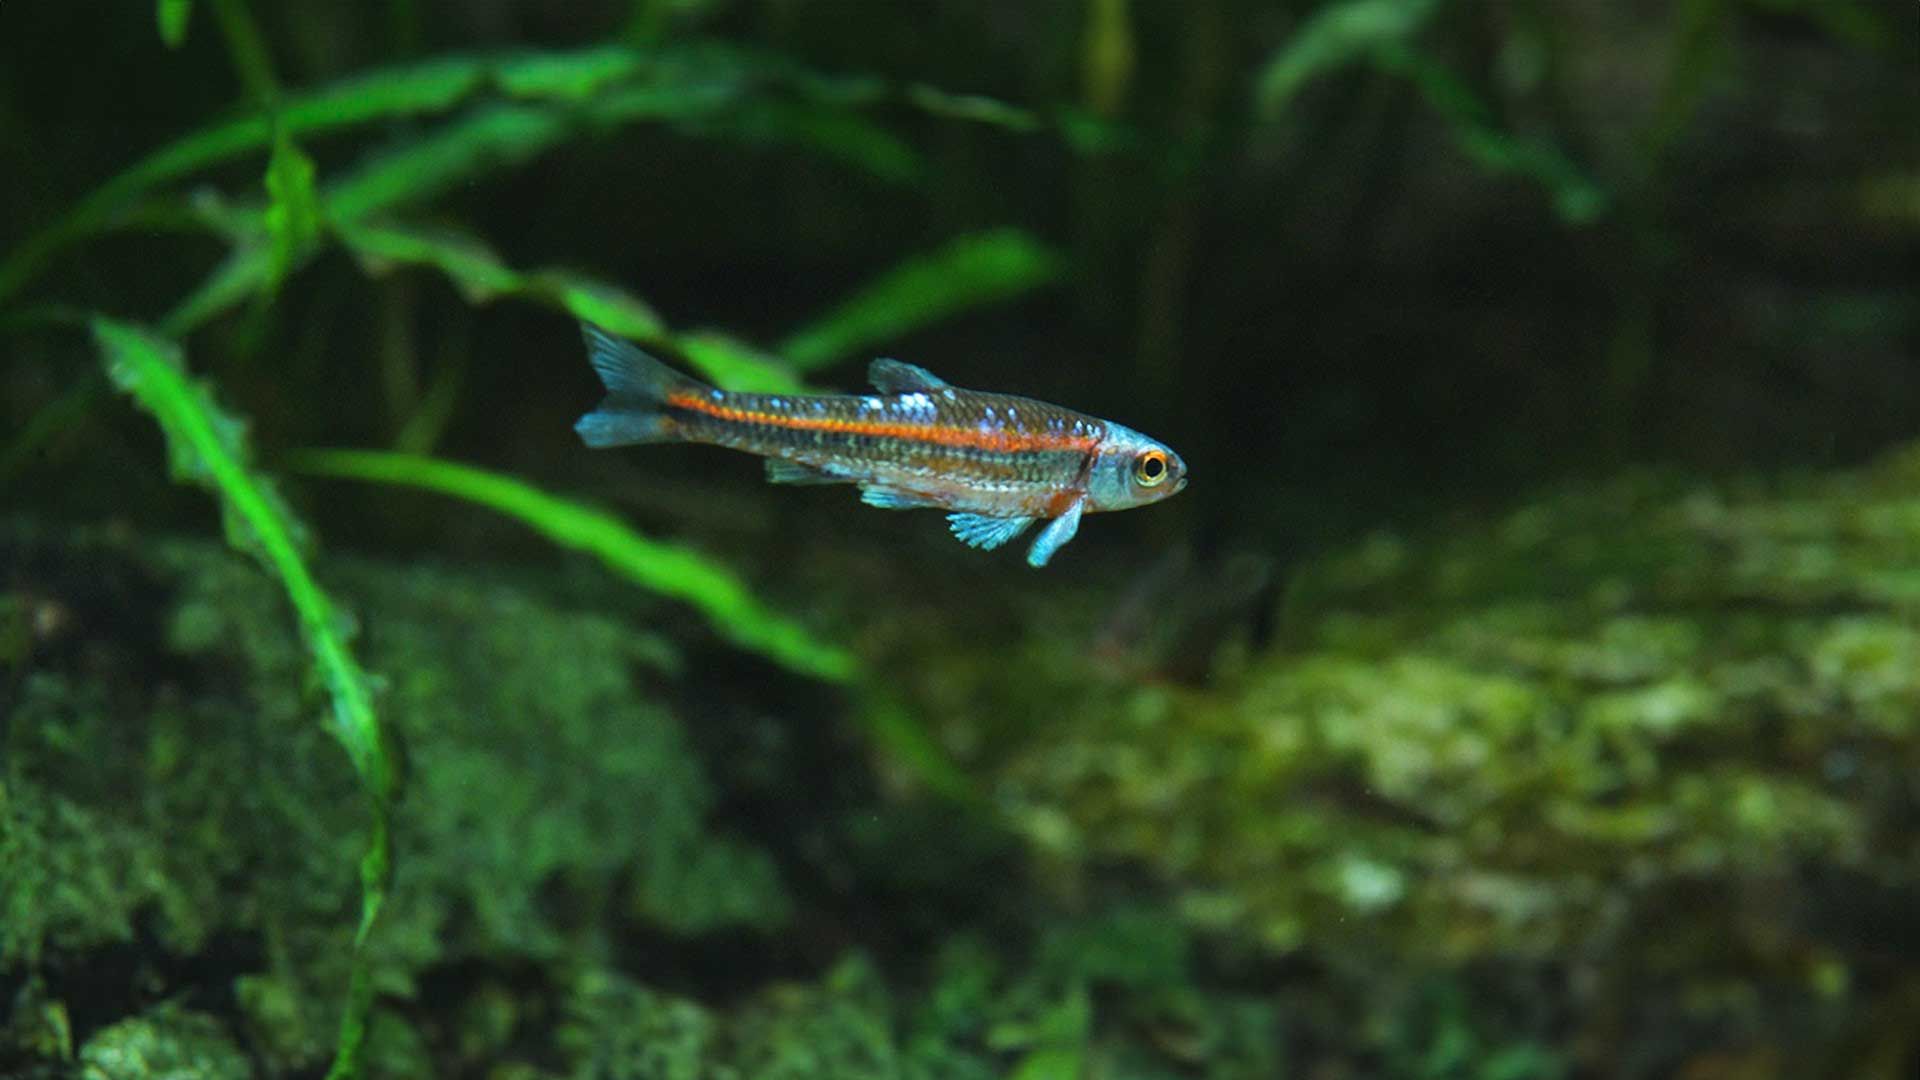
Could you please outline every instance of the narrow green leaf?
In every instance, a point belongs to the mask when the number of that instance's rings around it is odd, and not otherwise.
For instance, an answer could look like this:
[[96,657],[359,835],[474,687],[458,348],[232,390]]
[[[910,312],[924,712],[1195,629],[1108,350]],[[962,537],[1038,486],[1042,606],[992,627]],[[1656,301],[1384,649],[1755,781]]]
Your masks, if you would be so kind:
[[841,107],[802,100],[745,100],[733,102],[730,108],[682,125],[697,134],[722,135],[751,143],[807,147],[889,182],[907,182],[919,176],[923,167],[917,151],[879,125]]
[[183,337],[208,321],[267,289],[272,279],[274,255],[266,244],[252,243],[237,246],[200,285],[163,318],[160,329],[170,337]]
[[209,390],[188,376],[177,344],[134,326],[99,317],[91,325],[110,379],[154,417],[165,435],[175,478],[207,489],[219,500],[230,543],[255,559],[282,584],[331,705],[329,730],[343,744],[368,796],[372,813],[369,847],[361,862],[362,910],[356,932],[353,971],[333,1075],[356,1075],[372,995],[365,946],[385,897],[391,869],[387,811],[401,784],[396,761],[375,711],[370,683],[348,645],[347,622],[310,572],[305,558],[306,532],[269,480],[251,466],[243,422],[220,409]]
[[[671,336],[666,324],[645,302],[623,289],[573,272],[561,270],[544,270],[528,275],[529,292],[553,302],[579,319],[594,323],[614,333],[644,341],[665,343]],[[735,372],[727,372],[719,375],[709,372],[716,381],[729,381],[737,377]],[[791,379],[783,370],[777,376]]]
[[[700,43],[641,50],[597,49],[500,57],[443,57],[367,73],[311,90],[278,95],[277,128],[289,138],[307,138],[388,120],[443,113],[492,91],[532,111],[489,116],[484,122],[493,141],[491,153],[516,161],[549,145],[563,134],[562,115],[604,125],[663,118],[690,124],[713,118],[706,132],[743,138],[793,142],[819,149],[885,178],[908,179],[920,170],[918,154],[891,134],[852,112],[886,100],[888,85],[871,77],[824,76],[779,58],[727,46]],[[273,145],[277,129],[261,114],[203,128],[153,152],[88,195],[71,210],[0,259],[0,302],[19,290],[60,250],[96,232],[115,227],[128,203],[164,184]],[[919,87],[909,98],[930,111],[1018,128],[1018,113],[994,108],[984,99],[949,97]],[[449,158],[412,184],[402,169],[363,193],[371,209],[382,189],[392,200],[426,195],[460,178],[457,159]],[[719,114],[745,102],[739,117],[729,122]],[[538,108],[542,103],[565,108],[565,113]]]
[[262,113],[273,123],[279,106],[280,93],[277,77],[274,73],[269,49],[257,23],[252,16],[248,0],[210,0],[217,22],[226,40],[230,57],[243,84]]
[[369,273],[381,274],[403,265],[429,266],[444,273],[471,303],[482,303],[523,288],[524,280],[520,274],[506,266],[486,244],[470,234],[451,229],[408,226],[372,222],[341,225],[336,233]]
[[276,142],[265,177],[265,186],[269,200],[265,221],[271,254],[267,284],[268,291],[276,289],[293,267],[317,247],[322,231],[323,216],[315,185],[315,165],[284,133]]
[[865,287],[819,319],[792,334],[778,350],[802,371],[827,366],[877,343],[893,339],[964,310],[1015,296],[1052,281],[1061,271],[1061,258],[1021,230],[1005,228],[958,238],[937,251],[908,260]]
[[566,129],[559,113],[537,106],[499,105],[481,109],[401,149],[377,157],[325,191],[327,208],[334,222],[352,221],[379,211],[429,198],[487,168],[513,164],[529,159],[557,142]]
[[608,87],[628,79],[641,71],[647,61],[645,54],[626,48],[600,48],[576,52],[529,54],[499,61],[492,71],[492,81],[510,97],[522,99],[547,100],[578,104],[591,100]]
[[905,88],[904,94],[907,102],[924,111],[936,116],[987,124],[1022,133],[1037,131],[1042,127],[1042,121],[1031,110],[979,95],[953,93],[925,84],[915,83]]
[[979,797],[968,777],[950,759],[937,741],[906,707],[881,688],[868,693],[858,712],[860,722],[874,742],[914,773],[932,792],[959,802],[977,802]]
[[647,589],[682,600],[701,611],[719,634],[798,673],[831,681],[848,681],[855,672],[855,659],[845,650],[819,642],[802,626],[763,607],[739,578],[690,548],[645,538],[615,516],[541,491],[517,479],[449,461],[386,452],[343,450],[309,450],[290,455],[289,464],[296,471],[432,490],[484,506],[517,519],[562,546],[590,553],[619,575]]
[[777,358],[750,344],[721,331],[706,329],[677,335],[673,342],[686,359],[724,389],[748,392],[779,393],[806,393],[807,389],[797,376]]
[[177,49],[185,43],[192,10],[192,0],[157,0],[156,15],[160,38],[168,49]]
[[678,352],[715,384],[733,390],[792,393],[805,392],[800,380],[776,359],[739,342],[713,334],[675,334],[648,304],[625,290],[585,275],[552,269],[523,272],[512,269],[478,238],[451,230],[370,222],[341,225],[338,236],[370,272],[379,273],[400,265],[428,266],[445,274],[473,304],[509,296],[546,304],[620,335]]
[[1400,42],[1421,31],[1437,6],[1439,0],[1340,0],[1317,10],[1293,33],[1268,62],[1258,78],[1256,99],[1261,110],[1270,117],[1279,114],[1299,89],[1314,78],[1364,58],[1383,45]]
[[1422,52],[1391,46],[1383,48],[1377,58],[1382,67],[1411,79],[1427,103],[1446,121],[1460,150],[1486,173],[1519,175],[1538,183],[1549,192],[1558,216],[1572,224],[1589,224],[1604,215],[1610,201],[1606,190],[1548,140],[1505,131],[1495,121],[1493,111],[1458,75]]
[[[265,116],[255,115],[202,129],[153,152],[94,191],[57,222],[23,242],[0,263],[0,300],[24,286],[52,254],[89,234],[111,226],[117,213],[129,202],[160,185],[268,146],[273,131]],[[285,133],[297,136],[355,126],[375,120],[444,111],[481,87],[489,64],[478,58],[450,58],[354,77],[283,101],[279,119]]]

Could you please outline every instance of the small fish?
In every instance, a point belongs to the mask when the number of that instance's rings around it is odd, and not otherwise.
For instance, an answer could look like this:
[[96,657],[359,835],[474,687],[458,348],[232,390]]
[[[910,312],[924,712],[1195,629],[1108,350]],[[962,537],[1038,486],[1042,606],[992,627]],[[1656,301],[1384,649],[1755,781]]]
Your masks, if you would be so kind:
[[771,483],[858,485],[867,505],[889,509],[937,508],[947,510],[952,532],[970,546],[989,550],[1007,543],[1044,518],[1048,521],[1026,556],[1030,566],[1041,567],[1074,536],[1083,514],[1132,508],[1171,496],[1187,486],[1186,464],[1170,448],[1126,427],[1032,399],[955,388],[920,367],[889,359],[873,360],[868,375],[878,393],[870,395],[782,395],[727,392],[701,384],[592,325],[582,324],[590,360],[609,393],[597,410],[580,418],[575,429],[589,447],[602,448],[656,442],[696,442],[730,447],[765,457]]

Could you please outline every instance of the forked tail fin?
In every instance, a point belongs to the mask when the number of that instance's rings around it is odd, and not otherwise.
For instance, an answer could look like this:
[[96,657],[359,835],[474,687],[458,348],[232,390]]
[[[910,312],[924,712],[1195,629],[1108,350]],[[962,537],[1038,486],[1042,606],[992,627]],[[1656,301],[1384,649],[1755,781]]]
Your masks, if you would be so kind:
[[603,448],[676,439],[672,421],[663,411],[664,402],[674,393],[706,393],[708,388],[669,367],[628,342],[584,321],[582,331],[591,363],[609,393],[596,410],[576,421],[575,430],[589,447]]

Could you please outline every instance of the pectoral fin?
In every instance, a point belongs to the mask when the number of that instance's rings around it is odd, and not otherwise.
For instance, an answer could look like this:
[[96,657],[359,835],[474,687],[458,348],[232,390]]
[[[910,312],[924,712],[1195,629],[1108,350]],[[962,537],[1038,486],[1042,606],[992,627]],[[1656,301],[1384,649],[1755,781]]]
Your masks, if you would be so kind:
[[964,543],[972,547],[988,550],[998,547],[1013,539],[1032,525],[1035,519],[1030,517],[991,517],[969,513],[952,513],[948,517],[953,534]]
[[1036,568],[1043,567],[1058,549],[1071,540],[1076,533],[1083,510],[1085,501],[1083,497],[1074,501],[1067,510],[1052,520],[1035,540],[1027,557],[1029,565]]

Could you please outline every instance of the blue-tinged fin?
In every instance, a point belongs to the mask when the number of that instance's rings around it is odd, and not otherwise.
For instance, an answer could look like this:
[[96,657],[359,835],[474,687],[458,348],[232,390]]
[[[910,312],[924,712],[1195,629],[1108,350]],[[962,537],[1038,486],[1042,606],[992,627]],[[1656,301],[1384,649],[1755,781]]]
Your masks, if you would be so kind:
[[1035,519],[1031,517],[992,517],[970,513],[953,513],[948,516],[951,530],[957,538],[971,547],[988,550],[998,547],[1013,539],[1032,525]]
[[861,501],[870,506],[885,509],[912,509],[934,507],[940,505],[923,496],[906,490],[875,484],[862,485]]
[[574,427],[588,447],[600,448],[676,439],[670,419],[661,413],[663,400],[673,392],[705,392],[706,388],[694,380],[670,368],[628,342],[590,324],[580,324],[592,366],[608,392],[598,409],[582,417]]
[[1085,500],[1081,498],[1074,501],[1065,512],[1052,520],[1036,539],[1027,556],[1027,562],[1034,568],[1043,567],[1059,549],[1072,539],[1076,533],[1083,511]]
[[852,478],[841,472],[832,469],[779,458],[768,458],[765,463],[767,478],[770,483],[808,485],[831,484],[852,482]]
[[899,394],[947,388],[949,384],[922,367],[892,359],[883,358],[873,360],[869,367],[869,379],[873,386],[882,393]]

